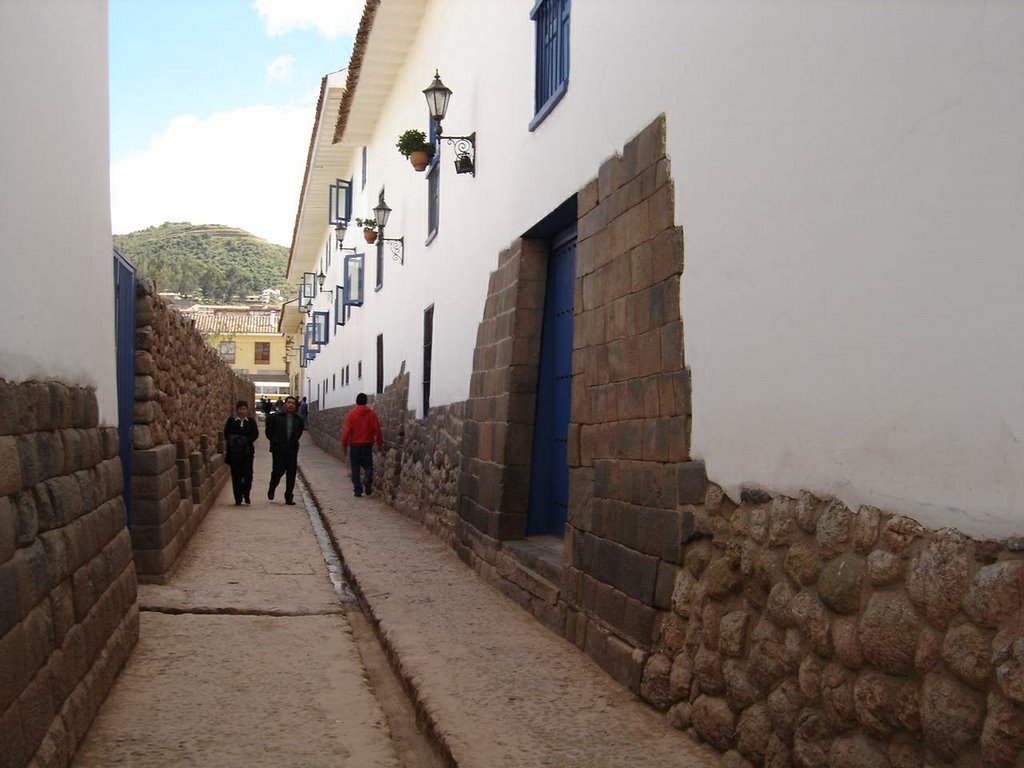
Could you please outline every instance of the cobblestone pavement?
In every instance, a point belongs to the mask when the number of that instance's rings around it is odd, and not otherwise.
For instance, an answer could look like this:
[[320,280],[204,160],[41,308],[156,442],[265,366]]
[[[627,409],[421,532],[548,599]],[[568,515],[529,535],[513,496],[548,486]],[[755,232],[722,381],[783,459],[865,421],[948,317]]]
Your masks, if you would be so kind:
[[196,533],[169,584],[140,586],[141,636],[137,646],[74,759],[77,767],[122,765],[144,768],[162,766],[400,766],[384,714],[368,684],[349,622],[333,588],[305,508],[265,499],[269,460],[264,443],[258,446],[253,505],[235,507],[229,483]]
[[352,582],[413,694],[421,716],[428,720],[460,768],[533,768],[546,765],[585,768],[686,766],[696,768],[721,764],[719,754],[694,742],[612,680],[583,653],[553,633],[481,579],[431,534],[375,497],[353,498],[346,468],[328,453],[308,444],[303,447],[299,467],[339,547]]

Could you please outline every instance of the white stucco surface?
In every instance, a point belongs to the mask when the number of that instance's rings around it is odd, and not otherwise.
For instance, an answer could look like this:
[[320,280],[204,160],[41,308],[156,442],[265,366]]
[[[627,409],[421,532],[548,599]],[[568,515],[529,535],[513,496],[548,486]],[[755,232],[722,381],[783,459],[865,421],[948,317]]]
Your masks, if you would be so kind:
[[0,229],[3,275],[0,281],[0,377],[15,381],[40,377],[96,387],[102,422],[117,424],[112,259],[109,203],[107,25],[106,2],[6,0],[0,3],[0,152]]
[[[411,374],[410,407],[421,409],[422,310],[434,303],[432,405],[467,398],[476,332],[497,254],[597,174],[600,163],[663,112],[676,195],[676,221],[686,232],[682,301],[686,354],[693,380],[693,456],[706,460],[709,476],[734,495],[747,483],[790,494],[805,489],[912,515],[932,527],[951,525],[982,537],[1024,532],[1018,511],[1024,506],[1024,359],[1019,330],[1024,324],[1024,7],[1018,2],[805,2],[801,0],[645,3],[643,13],[623,13],[621,3],[605,0],[573,4],[570,84],[565,98],[533,133],[526,128],[533,115],[533,26],[521,3],[431,2],[369,140],[369,181],[359,192],[359,152],[351,169],[338,169],[356,180],[355,216],[368,216],[382,185],[393,210],[388,236],[405,235],[405,266],[387,260],[384,290],[374,293],[373,249],[367,249],[367,303],[306,373],[314,386],[350,360],[353,385],[328,392],[325,407],[349,404],[359,390],[373,391],[375,335],[385,334],[385,383],[390,383],[404,359]],[[426,247],[426,182],[393,147],[402,129],[427,126],[422,92],[437,67],[453,94],[444,129],[449,135],[478,131],[478,176],[455,176],[450,145],[442,146],[441,225],[437,238]],[[392,22],[383,3],[375,35]],[[328,282],[341,282],[338,258]],[[354,377],[358,359],[364,360],[364,380]],[[354,227],[346,244],[362,242]]]

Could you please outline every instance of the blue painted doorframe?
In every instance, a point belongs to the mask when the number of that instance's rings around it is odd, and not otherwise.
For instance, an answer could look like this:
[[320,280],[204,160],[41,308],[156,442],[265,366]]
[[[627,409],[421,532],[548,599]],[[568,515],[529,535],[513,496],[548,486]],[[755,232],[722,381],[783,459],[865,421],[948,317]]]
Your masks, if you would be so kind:
[[531,481],[527,530],[528,535],[548,534],[564,535],[568,506],[568,432],[570,415],[574,313],[574,288],[576,273],[576,227],[562,233],[552,241],[548,264],[542,332],[531,470]]
[[134,416],[134,364],[136,316],[135,307],[135,267],[115,249],[113,263],[115,294],[115,336],[118,415],[119,451],[123,474],[123,494],[126,510],[126,523],[130,526],[132,435]]

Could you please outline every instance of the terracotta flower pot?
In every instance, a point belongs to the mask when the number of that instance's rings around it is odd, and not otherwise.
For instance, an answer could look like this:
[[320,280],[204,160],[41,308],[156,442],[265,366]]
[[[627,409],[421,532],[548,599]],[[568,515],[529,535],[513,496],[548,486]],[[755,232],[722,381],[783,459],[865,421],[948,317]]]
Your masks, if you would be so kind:
[[430,162],[430,154],[425,151],[413,151],[409,157],[411,163],[416,171],[422,172]]
[[364,229],[363,232],[365,241],[369,244],[373,244],[376,240],[378,236],[376,230],[370,229]]

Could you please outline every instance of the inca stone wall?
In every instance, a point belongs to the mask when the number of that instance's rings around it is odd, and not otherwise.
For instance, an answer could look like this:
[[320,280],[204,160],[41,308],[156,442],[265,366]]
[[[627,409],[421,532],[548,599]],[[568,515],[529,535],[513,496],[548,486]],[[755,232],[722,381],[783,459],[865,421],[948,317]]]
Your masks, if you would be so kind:
[[671,609],[658,614],[641,684],[642,697],[667,712],[672,723],[756,765],[814,768],[857,766],[1016,766],[1024,760],[1024,562],[1017,542],[974,541],[954,530],[927,531],[913,520],[863,506],[855,514],[835,499],[772,497],[760,490],[747,490],[737,505],[712,484],[697,515],[697,531],[666,594]]
[[[441,539],[454,546],[459,445],[462,434],[464,404],[458,403],[431,409],[426,419],[417,420],[407,407],[410,378],[403,365],[401,373],[382,395],[368,395],[369,404],[376,411],[381,422],[385,445],[383,452],[375,454],[375,490],[392,506],[421,523]],[[336,457],[348,463],[341,450],[340,437],[342,426],[351,406],[321,410],[311,407],[309,430],[316,444]]]
[[123,483],[116,428],[99,426],[95,391],[51,382],[9,383],[0,379],[0,765],[67,766],[139,635],[135,572],[121,491]]
[[136,564],[141,581],[163,581],[230,474],[223,462],[223,425],[239,398],[254,402],[254,387],[250,380],[234,373],[220,358],[218,353],[205,343],[192,322],[181,315],[156,294],[152,280],[137,281],[136,323],[135,390],[131,501],[131,533]]

